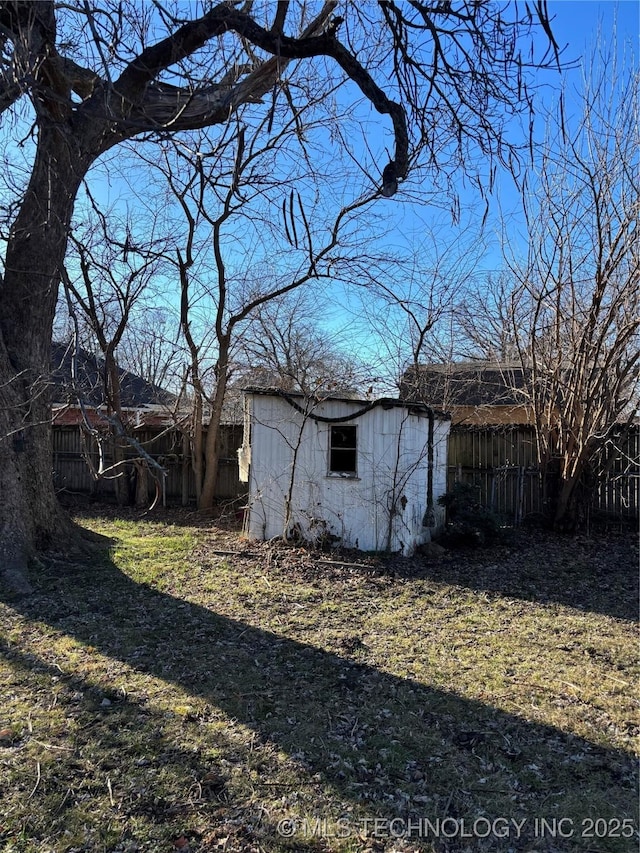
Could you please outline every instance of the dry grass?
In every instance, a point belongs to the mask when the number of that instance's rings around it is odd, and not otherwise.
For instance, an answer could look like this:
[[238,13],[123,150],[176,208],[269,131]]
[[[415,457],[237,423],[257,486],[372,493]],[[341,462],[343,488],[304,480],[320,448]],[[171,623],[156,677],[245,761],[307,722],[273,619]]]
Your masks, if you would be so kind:
[[629,538],[560,540],[532,533],[485,552],[448,555],[438,563],[345,555],[342,559],[277,545],[245,543],[234,533],[177,514],[155,521],[84,518],[81,523],[112,539],[110,554],[88,566],[53,562],[34,571],[35,596],[1,603],[0,850],[24,853],[87,851],[412,851],[625,851],[637,849],[635,737],[638,733],[636,602],[637,551]]

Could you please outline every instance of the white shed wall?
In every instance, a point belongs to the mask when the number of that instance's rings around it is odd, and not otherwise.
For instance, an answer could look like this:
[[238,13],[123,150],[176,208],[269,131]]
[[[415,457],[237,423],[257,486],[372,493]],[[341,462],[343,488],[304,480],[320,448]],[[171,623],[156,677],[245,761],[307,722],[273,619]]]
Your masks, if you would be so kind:
[[434,425],[434,449],[433,472],[433,497],[435,505],[437,528],[443,528],[445,523],[445,510],[437,504],[437,499],[446,493],[447,487],[448,445],[451,421],[447,419],[436,418]]
[[[290,524],[296,524],[305,538],[313,539],[328,535],[335,536],[343,545],[364,550],[392,550],[410,554],[417,545],[429,541],[431,530],[423,526],[427,505],[427,451],[429,422],[426,414],[411,414],[406,407],[376,407],[355,420],[344,422],[357,426],[357,477],[328,474],[330,425],[305,418],[280,396],[247,395],[247,412],[250,422],[249,505],[247,531],[251,538],[266,539],[283,535],[286,513],[286,499],[294,471]],[[446,468],[449,421],[435,418],[433,491],[435,520],[432,529],[444,523],[443,511],[435,501],[446,489]],[[348,415],[362,408],[362,401],[328,400],[314,407],[312,414],[335,418]]]

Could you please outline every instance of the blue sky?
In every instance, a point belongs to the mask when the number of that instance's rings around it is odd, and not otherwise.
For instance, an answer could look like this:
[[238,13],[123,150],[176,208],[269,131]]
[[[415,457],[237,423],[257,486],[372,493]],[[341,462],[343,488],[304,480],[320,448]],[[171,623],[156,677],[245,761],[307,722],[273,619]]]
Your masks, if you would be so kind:
[[581,55],[589,48],[596,33],[599,22],[602,22],[602,31],[605,36],[613,32],[614,22],[617,22],[619,40],[629,39],[637,49],[640,32],[640,4],[635,0],[585,0],[549,0],[548,7],[554,19],[553,30],[560,44],[566,42]]
[[[448,253],[451,265],[456,266],[456,252],[471,274],[473,267],[479,273],[503,268],[501,246],[503,224],[507,221],[512,248],[525,245],[519,196],[510,177],[500,176],[490,200],[489,214],[482,234],[479,226],[485,206],[478,194],[466,188],[460,188],[462,212],[460,225],[453,223],[446,209],[434,203],[432,188],[426,184],[419,189],[422,200],[408,201],[401,191],[394,199],[380,199],[372,210],[370,222],[383,227],[384,235],[380,241],[381,249],[417,249],[418,257],[413,269],[419,275],[418,263],[423,262],[428,271],[433,246]],[[604,2],[600,0],[549,0],[548,7],[553,20],[552,28],[566,63],[576,63],[575,70],[565,70],[562,75],[549,71],[539,73],[541,104],[552,108],[562,79],[565,87],[568,121],[577,111],[579,101],[577,97],[582,77],[581,60],[590,56],[599,32],[604,43],[611,43],[615,37],[619,56],[630,50],[637,58],[640,27],[640,4],[635,0]],[[324,297],[323,327],[339,337],[346,327],[347,333],[341,337],[364,354],[371,348],[371,329],[358,321],[358,302],[349,297],[349,292],[337,283],[331,290],[324,283],[317,289]],[[375,114],[366,120],[374,144],[389,138],[388,120]],[[132,185],[128,187],[116,179],[111,186],[119,202],[134,206],[140,194]],[[97,188],[106,198],[113,195],[98,178]],[[542,138],[543,126],[539,124],[536,131]],[[172,294],[168,299],[170,304],[176,298]],[[344,309],[354,312],[347,316]],[[327,148],[331,145],[327,136]]]
[[[561,76],[551,71],[538,72],[537,78],[541,87],[538,93],[538,100],[540,117],[537,123],[537,134],[540,141],[544,135],[543,108],[553,109],[558,99],[558,91],[561,83],[565,90],[565,118],[569,123],[577,118],[581,109],[580,94],[584,62],[589,69],[589,60],[599,35],[606,46],[616,42],[618,60],[638,61],[640,37],[640,3],[635,0],[607,0],[549,0],[548,7],[553,20],[553,31],[565,62],[576,67],[564,69]],[[502,257],[500,249],[502,220],[506,217],[512,224],[512,228],[518,228],[522,222],[519,195],[510,177],[502,173],[490,201],[490,211],[484,236],[488,249],[480,265],[484,269],[490,270],[502,268]],[[409,213],[398,211],[397,239],[402,242],[407,235],[417,236],[428,225],[431,213],[416,206]],[[484,205],[475,192],[462,190],[462,205],[467,207],[467,219],[473,221],[476,211],[484,212]],[[437,212],[434,219],[440,227],[448,218]],[[456,229],[452,227],[452,238]]]
[[[565,95],[565,119],[569,125],[579,117],[581,109],[581,87],[584,67],[587,73],[592,69],[590,61],[598,39],[613,50],[614,44],[618,63],[631,62],[637,65],[640,34],[640,3],[635,0],[604,1],[600,0],[549,0],[548,7],[553,20],[553,31],[559,45],[564,50],[563,57],[567,64],[576,62],[579,67],[564,69],[562,77]],[[515,221],[519,220],[519,200],[507,179],[501,182],[500,205],[504,214]],[[544,86],[540,103],[553,110],[558,99],[558,77],[547,72],[538,75]],[[486,260],[487,269],[500,264],[500,258],[494,249]],[[537,125],[540,138],[545,130],[541,120]]]
[[[522,256],[527,249],[521,199],[512,178],[505,173],[499,176],[489,202],[489,213],[483,230],[479,225],[485,209],[484,202],[476,192],[464,188],[460,190],[462,213],[460,226],[453,225],[447,213],[424,204],[402,205],[393,200],[379,202],[387,205],[390,229],[385,239],[397,247],[425,244],[424,261],[428,277],[430,260],[429,251],[435,241],[439,251],[447,253],[455,275],[456,266],[474,267],[480,279],[489,272],[496,273],[505,268],[503,257],[504,232],[508,235],[509,254]],[[607,47],[615,48],[618,62],[637,66],[640,31],[640,4],[634,0],[603,2],[599,0],[549,0],[548,8],[553,20],[552,28],[566,64],[576,67],[564,69],[562,75],[549,71],[537,72],[539,115],[536,125],[536,136],[540,142],[544,136],[544,109],[554,109],[557,103],[559,87],[563,84],[565,95],[565,119],[569,126],[579,118],[581,107],[580,93],[584,70],[589,74],[592,54],[598,39]],[[352,341],[356,335],[359,352],[369,354],[373,361],[384,361],[394,329],[391,325],[387,327],[387,341],[381,345],[365,332],[359,333],[351,322],[348,333]],[[437,235],[436,241],[423,238],[433,227]],[[356,309],[356,303],[345,294],[345,301]],[[339,327],[336,313],[336,332]],[[514,140],[519,131],[515,127]],[[472,264],[469,257],[470,251],[473,255]]]

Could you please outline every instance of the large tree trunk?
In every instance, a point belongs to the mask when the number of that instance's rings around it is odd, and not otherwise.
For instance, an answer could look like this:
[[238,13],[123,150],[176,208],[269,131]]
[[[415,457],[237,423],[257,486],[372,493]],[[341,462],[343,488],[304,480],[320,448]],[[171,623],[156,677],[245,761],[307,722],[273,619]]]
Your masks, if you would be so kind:
[[57,503],[53,490],[49,414],[44,396],[32,400],[30,377],[38,370],[33,365],[35,357],[27,368],[24,362],[14,363],[3,345],[0,351],[0,578],[14,591],[23,592],[28,590],[26,571],[28,559],[36,551],[50,547],[62,530]]
[[73,527],[59,506],[54,492],[52,474],[50,396],[48,384],[52,330],[58,287],[75,196],[89,163],[80,156],[69,128],[61,124],[54,128],[45,122],[40,131],[32,177],[7,245],[5,273],[0,290],[0,562],[0,577],[19,592],[28,590],[26,569],[30,557],[37,551],[65,547],[73,533]]

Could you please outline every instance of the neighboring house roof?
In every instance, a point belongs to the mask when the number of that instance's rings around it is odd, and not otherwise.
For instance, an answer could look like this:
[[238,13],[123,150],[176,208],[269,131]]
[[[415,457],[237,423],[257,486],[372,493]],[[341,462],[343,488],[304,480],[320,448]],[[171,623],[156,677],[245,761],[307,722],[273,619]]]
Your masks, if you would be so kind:
[[[72,370],[73,350],[71,345],[53,342],[52,346],[51,369],[50,379],[53,386],[53,399],[56,404],[76,404],[80,395],[85,405],[97,408],[108,404],[104,381],[105,363],[103,359],[91,354],[83,349],[79,349],[76,360],[76,377],[74,382]],[[138,409],[154,406],[173,407],[178,400],[175,395],[122,368],[119,368],[121,401],[122,409]]]
[[[105,416],[103,408],[86,407],[83,413],[78,405],[54,403],[52,424],[57,427],[76,427],[80,425],[87,425],[92,428],[97,429],[105,428],[109,421]],[[161,411],[144,409],[124,409],[123,414],[123,420],[132,429],[154,428],[165,429],[176,421],[168,410]]]
[[[58,426],[75,426],[87,419],[92,427],[100,427],[105,421],[99,410],[108,407],[104,378],[105,361],[81,348],[78,353],[76,363],[77,376],[75,383],[72,376],[72,349],[69,344],[53,342],[52,347],[50,381],[53,387],[54,424]],[[119,367],[121,400],[121,406],[128,420],[138,427],[165,427],[173,422],[188,419],[191,411],[188,402],[179,400],[178,396],[145,380],[132,372]],[[243,421],[242,395],[239,389],[231,388],[226,392],[221,423],[225,425],[241,425]],[[209,412],[205,404],[204,425],[208,424]],[[79,395],[85,408],[84,417],[79,407]]]
[[225,395],[221,420],[221,424],[228,425],[242,425],[244,418],[244,411],[242,390],[237,387],[233,386],[227,388]]
[[[403,375],[400,393],[402,399],[423,402],[431,406],[439,406],[451,412],[453,424],[462,424],[471,426],[496,425],[534,424],[535,420],[532,401],[529,390],[532,380],[532,369],[519,364],[478,361],[443,364],[425,364],[410,368]],[[621,423],[627,422],[628,418],[623,415],[619,418]]]
[[521,423],[530,421],[526,388],[529,372],[516,364],[499,364],[492,362],[460,362],[445,364],[425,364],[410,368],[404,374],[401,383],[400,395],[402,399],[418,401],[451,411],[455,422],[492,423]]
[[527,377],[521,365],[508,364],[502,365],[486,362],[461,362],[448,364],[429,364],[419,365],[417,372],[413,367],[407,370],[402,379],[400,396],[404,399],[420,400],[429,404],[448,405],[480,406],[489,405],[523,405],[526,401],[525,385]]

